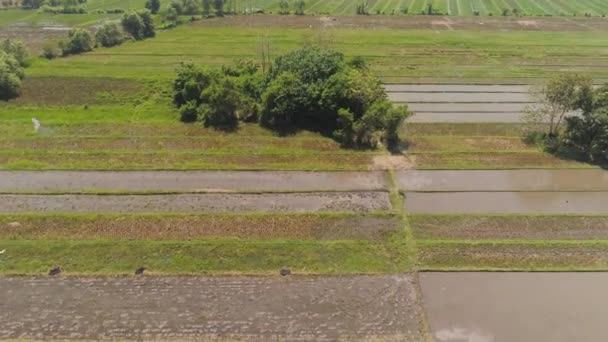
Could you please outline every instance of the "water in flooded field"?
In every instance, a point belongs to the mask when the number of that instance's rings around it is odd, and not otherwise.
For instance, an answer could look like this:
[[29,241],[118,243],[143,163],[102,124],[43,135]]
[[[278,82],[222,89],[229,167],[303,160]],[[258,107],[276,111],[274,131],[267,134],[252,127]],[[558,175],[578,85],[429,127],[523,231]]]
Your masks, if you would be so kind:
[[408,212],[419,214],[608,214],[608,192],[432,192],[428,193],[418,192],[406,192],[405,208]]
[[444,192],[457,191],[608,191],[608,171],[599,169],[592,169],[588,170],[468,170],[464,171],[450,170],[402,171],[397,174],[400,189],[408,191],[440,191]]
[[428,318],[431,336],[438,342],[466,341],[483,342],[529,342],[545,341],[560,342],[583,341],[605,341],[608,334],[606,319],[608,315],[608,298],[605,294],[605,290],[608,286],[608,274],[604,273],[422,273],[420,277],[424,306]]

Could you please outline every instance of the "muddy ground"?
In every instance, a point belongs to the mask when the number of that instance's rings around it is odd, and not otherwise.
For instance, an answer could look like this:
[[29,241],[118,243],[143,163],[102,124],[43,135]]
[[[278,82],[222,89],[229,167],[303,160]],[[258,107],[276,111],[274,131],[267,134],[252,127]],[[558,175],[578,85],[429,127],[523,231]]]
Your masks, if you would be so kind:
[[409,275],[393,276],[252,278],[239,277],[193,278],[157,278],[153,277],[96,279],[0,278],[0,338],[25,339],[67,339],[90,340],[96,339],[197,340],[233,337],[241,340],[254,339],[258,341],[317,341],[354,340],[371,337],[384,337],[390,341],[420,341],[418,321],[418,295]]
[[409,213],[446,214],[497,214],[501,213],[508,214],[608,214],[608,192],[450,192],[432,193],[406,192],[405,208]]
[[488,113],[484,112],[474,113],[468,113],[464,112],[460,113],[438,112],[426,112],[424,113],[419,113],[407,119],[410,123],[521,123],[521,112]]
[[171,213],[204,212],[336,212],[344,211],[361,212],[370,212],[391,209],[388,192],[342,192],[340,193],[300,193],[278,194],[201,194],[159,195],[0,195],[0,213],[50,213],[54,212],[65,213],[154,213],[158,212]]
[[459,171],[453,170],[403,171],[396,173],[400,189],[408,191],[430,191],[435,192],[470,191],[608,191],[608,171],[599,169],[590,169],[588,170],[491,170],[481,171],[475,170]]
[[187,171],[167,172],[161,171],[111,172],[46,171],[36,172],[18,171],[20,172],[0,171],[0,192],[9,192],[24,191],[35,192],[64,191],[68,192],[79,191],[98,191],[102,190],[115,191],[205,191],[214,192],[237,191],[263,191],[267,192],[278,191],[360,191],[382,190],[388,188],[387,173],[379,172],[277,172],[271,171],[257,172],[245,171],[239,172],[217,171]]
[[405,84],[388,84],[383,86],[388,93],[432,93],[436,94],[449,93],[463,93],[467,94],[474,93],[495,93],[502,94],[506,93],[519,94],[527,94],[531,91],[531,86],[519,85],[463,85],[459,84],[441,85],[406,84]]
[[608,282],[608,274],[604,273],[421,273],[420,278],[424,305],[432,334],[436,342],[464,341],[487,342],[518,341],[522,342],[551,341],[555,342],[586,341],[603,341],[608,335],[608,328],[605,323],[608,312],[608,297],[604,295]]
[[483,90],[476,93],[458,93],[454,92],[442,93],[430,93],[408,92],[393,92],[387,93],[392,102],[406,102],[410,104],[423,103],[449,103],[453,104],[460,103],[474,103],[478,102],[489,103],[493,103],[497,105],[497,110],[501,110],[500,105],[508,103],[530,103],[534,101],[529,94],[523,93],[507,93],[487,92]]

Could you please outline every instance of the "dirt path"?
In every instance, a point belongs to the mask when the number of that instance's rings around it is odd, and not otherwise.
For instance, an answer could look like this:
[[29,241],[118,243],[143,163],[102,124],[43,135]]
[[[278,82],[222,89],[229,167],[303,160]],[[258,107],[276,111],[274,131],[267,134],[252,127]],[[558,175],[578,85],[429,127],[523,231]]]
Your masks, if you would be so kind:
[[282,172],[266,171],[262,172],[246,171],[231,172],[227,171],[134,171],[115,172],[89,171],[20,171],[16,172],[6,171],[0,171],[0,192],[30,191],[29,192],[106,190],[121,191],[326,191],[361,191],[380,190],[388,188],[386,172],[302,172],[296,171]]
[[549,341],[557,342],[584,341],[604,341],[608,335],[608,328],[605,322],[608,315],[608,298],[605,294],[605,290],[608,286],[608,274],[604,273],[422,273],[420,277],[423,300],[432,334],[436,342],[460,342],[464,341],[487,342],[517,341],[524,342]]
[[340,338],[348,341],[370,337],[385,337],[381,341],[420,341],[417,306],[418,299],[410,275],[394,276],[325,277],[255,278],[233,277],[199,278],[156,278],[72,279],[0,278],[0,338],[25,339],[69,339],[90,340],[94,339],[199,340],[233,337],[243,340],[270,341],[334,341]]
[[42,212],[77,213],[144,213],[167,212],[175,213],[198,212],[251,212],[255,211],[268,212],[338,212],[342,211],[367,212],[390,209],[390,200],[387,192],[342,192],[340,193],[300,193],[278,194],[192,194],[170,195],[0,195],[0,213],[38,213]]

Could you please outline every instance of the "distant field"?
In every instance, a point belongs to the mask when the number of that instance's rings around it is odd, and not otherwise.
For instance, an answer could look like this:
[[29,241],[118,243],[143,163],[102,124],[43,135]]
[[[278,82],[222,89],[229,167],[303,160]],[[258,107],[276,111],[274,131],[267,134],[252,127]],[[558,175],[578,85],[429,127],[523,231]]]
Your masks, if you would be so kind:
[[[369,14],[399,15],[408,14],[420,14],[426,11],[429,3],[437,14],[456,16],[472,16],[476,15],[485,16],[500,16],[505,9],[511,11],[516,10],[520,15],[535,16],[582,16],[586,14],[597,16],[608,14],[608,3],[598,0],[580,0],[574,1],[552,0],[418,0],[367,0]],[[353,0],[307,0],[305,12],[309,14],[345,15],[355,15],[357,6],[363,1]],[[279,0],[254,0],[250,1],[236,0],[228,0],[226,7],[242,13],[250,11],[261,10],[268,14],[275,14],[280,12]],[[101,9],[107,9],[120,8],[124,9],[139,8],[144,6],[145,0],[89,0],[87,6],[89,12]],[[35,20],[36,16],[28,15],[25,20]],[[290,11],[294,11],[293,5],[294,1],[289,1],[292,6]],[[80,17],[84,19],[85,15],[77,15],[73,18]],[[0,13],[0,23],[3,23],[2,17]],[[88,18],[95,18],[93,15]]]
[[362,56],[368,59],[372,71],[388,83],[431,83],[444,82],[471,83],[487,82],[502,83],[529,83],[548,77],[559,71],[570,71],[590,75],[598,79],[608,79],[608,50],[604,32],[558,32],[445,31],[380,29],[376,30],[358,29],[323,29],[270,27],[240,28],[226,27],[232,20],[222,21],[205,21],[195,25],[185,25],[169,31],[159,33],[155,39],[133,43],[127,43],[115,48],[97,50],[83,55],[49,61],[37,59],[27,71],[29,77],[51,76],[56,77],[108,77],[150,79],[171,78],[177,65],[183,61],[191,61],[217,67],[241,59],[259,60],[258,47],[261,37],[267,37],[271,45],[271,55],[278,55],[309,43],[320,42],[343,52],[348,56]]
[[[608,13],[608,3],[596,0],[580,0],[574,1],[552,0],[520,0],[516,1],[510,0],[369,0],[368,5],[370,14],[400,14],[406,10],[410,14],[419,14],[427,9],[428,4],[432,5],[434,10],[446,15],[471,16],[477,12],[481,15],[501,15],[503,9],[516,10],[525,15],[551,15],[558,16],[575,14],[580,15],[587,13],[594,15],[600,15]],[[317,0],[308,0],[306,8],[307,13],[339,15],[348,15],[355,14],[357,7],[362,1],[350,0],[333,0],[329,1]],[[264,9],[268,12],[279,12],[279,0],[253,0],[254,7]]]

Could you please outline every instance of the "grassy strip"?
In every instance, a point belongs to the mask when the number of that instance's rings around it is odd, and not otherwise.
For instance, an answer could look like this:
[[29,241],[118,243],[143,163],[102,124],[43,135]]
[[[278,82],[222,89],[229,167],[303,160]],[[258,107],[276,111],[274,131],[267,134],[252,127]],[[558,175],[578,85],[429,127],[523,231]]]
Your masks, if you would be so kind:
[[541,215],[414,215],[409,217],[416,238],[424,240],[585,240],[608,239],[608,216],[568,215],[551,216]]
[[52,267],[61,266],[68,274],[104,274],[108,275],[131,274],[137,267],[146,266],[152,273],[163,274],[214,273],[239,273],[252,274],[275,273],[281,268],[290,268],[293,272],[321,274],[386,273],[406,272],[410,269],[411,261],[400,242],[378,243],[363,241],[316,242],[292,240],[278,241],[220,240],[190,242],[180,241],[117,241],[99,240],[74,242],[70,241],[44,240],[0,240],[0,247],[7,250],[0,258],[0,274],[44,274]]
[[92,215],[80,214],[54,214],[0,215],[0,239],[11,240],[15,239],[34,240],[43,239],[89,240],[96,239],[129,240],[195,240],[226,237],[245,239],[351,240],[370,240],[383,241],[399,230],[399,217],[391,213],[379,213],[364,215],[345,213],[315,214],[290,214],[257,213],[253,214],[150,214],[134,215],[106,214]]
[[433,136],[483,136],[506,137],[522,137],[526,128],[526,124],[510,123],[406,123],[402,128],[402,132],[405,137],[430,135]]
[[251,155],[247,154],[237,155],[213,155],[181,153],[79,153],[53,153],[49,154],[39,153],[16,154],[12,153],[0,154],[0,169],[11,170],[312,170],[336,171],[340,170],[367,170],[372,163],[373,155],[364,153],[360,154],[350,153],[343,155],[328,154],[322,155]]
[[442,153],[434,153],[412,154],[415,158],[416,168],[421,169],[454,170],[480,169],[549,169],[553,168],[568,169],[581,169],[596,168],[596,166],[571,160],[564,160],[550,154],[542,152],[508,152],[500,153],[495,151],[491,152],[454,153],[450,152]]
[[608,270],[608,241],[601,241],[494,241],[476,242],[454,241],[418,241],[418,268],[422,270],[479,271],[565,271]]
[[456,153],[490,152],[490,151],[503,152],[539,152],[538,146],[526,144],[521,137],[480,136],[470,136],[462,137],[456,136],[432,135],[414,135],[416,136],[409,135],[407,139],[409,153],[449,152]]

